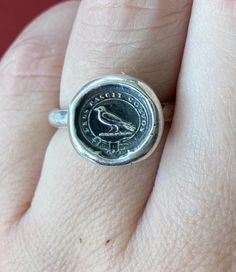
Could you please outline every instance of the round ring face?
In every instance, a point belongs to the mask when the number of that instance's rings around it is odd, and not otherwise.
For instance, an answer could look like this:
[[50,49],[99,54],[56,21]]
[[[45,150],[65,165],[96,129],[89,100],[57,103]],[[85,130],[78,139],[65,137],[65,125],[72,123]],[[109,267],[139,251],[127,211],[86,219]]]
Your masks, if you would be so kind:
[[107,165],[118,165],[129,164],[141,159],[153,150],[159,142],[162,134],[163,126],[163,119],[161,106],[158,100],[153,94],[152,90],[144,83],[132,78],[125,76],[107,76],[91,82],[83,87],[73,100],[69,109],[69,129],[72,142],[76,150],[82,155],[100,164]]

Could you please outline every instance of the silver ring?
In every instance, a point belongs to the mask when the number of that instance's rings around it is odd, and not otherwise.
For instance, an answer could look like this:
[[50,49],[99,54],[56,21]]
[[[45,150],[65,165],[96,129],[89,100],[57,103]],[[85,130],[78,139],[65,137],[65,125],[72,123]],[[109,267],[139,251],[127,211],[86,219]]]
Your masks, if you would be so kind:
[[160,143],[164,127],[164,122],[171,121],[174,109],[173,103],[161,103],[153,91],[147,84],[140,80],[126,75],[113,75],[102,77],[94,80],[85,85],[81,89],[75,96],[71,102],[68,109],[58,109],[52,110],[49,114],[49,121],[51,125],[57,128],[68,128],[71,142],[78,153],[82,156],[98,164],[111,166],[131,164],[142,160],[148,157],[157,147]]

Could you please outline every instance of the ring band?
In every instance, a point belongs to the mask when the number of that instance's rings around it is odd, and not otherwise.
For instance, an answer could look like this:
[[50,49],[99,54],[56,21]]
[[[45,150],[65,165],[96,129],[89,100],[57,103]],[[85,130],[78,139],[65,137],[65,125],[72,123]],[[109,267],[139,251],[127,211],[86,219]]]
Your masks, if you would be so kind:
[[140,80],[126,75],[112,75],[102,77],[94,80],[85,85],[75,96],[71,102],[68,109],[56,109],[51,111],[48,118],[51,125],[57,128],[68,128],[71,142],[77,152],[84,157],[99,164],[113,166],[131,164],[142,160],[150,156],[159,144],[163,133],[164,126],[164,122],[171,122],[174,110],[174,103],[161,103],[153,91],[147,84]]
[[[55,109],[49,112],[49,122],[53,127],[58,128],[67,128],[68,126],[69,114],[69,110],[67,109]],[[174,103],[161,103],[163,111],[164,121],[167,122],[171,122],[173,117],[174,109]]]

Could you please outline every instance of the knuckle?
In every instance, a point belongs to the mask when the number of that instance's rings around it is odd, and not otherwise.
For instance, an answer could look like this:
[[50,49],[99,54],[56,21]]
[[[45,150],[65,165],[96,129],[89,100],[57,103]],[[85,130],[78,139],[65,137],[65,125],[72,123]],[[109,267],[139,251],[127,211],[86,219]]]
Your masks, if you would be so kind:
[[18,97],[24,94],[28,95],[34,92],[41,92],[51,86],[51,89],[57,89],[59,80],[61,73],[63,60],[62,62],[63,55],[57,51],[55,47],[49,44],[47,37],[37,37],[33,37],[23,38],[15,43],[5,55],[0,64],[0,79],[1,77],[0,87],[3,91],[1,97],[5,99],[9,95]]
[[27,94],[32,92],[46,90],[50,85],[53,90],[58,88],[59,80],[61,76],[64,54],[64,53],[59,51],[47,41],[47,43],[38,37],[36,38],[29,38],[19,42],[9,50],[7,54],[2,61],[0,67],[1,87],[4,91],[4,94],[11,94],[15,95],[25,93]]
[[48,55],[49,48],[38,39],[36,38],[29,38],[20,41],[15,44],[8,52],[1,64],[1,69],[0,67],[1,74],[9,74],[13,76],[19,77],[23,76],[32,75],[36,67],[35,66],[44,58]]

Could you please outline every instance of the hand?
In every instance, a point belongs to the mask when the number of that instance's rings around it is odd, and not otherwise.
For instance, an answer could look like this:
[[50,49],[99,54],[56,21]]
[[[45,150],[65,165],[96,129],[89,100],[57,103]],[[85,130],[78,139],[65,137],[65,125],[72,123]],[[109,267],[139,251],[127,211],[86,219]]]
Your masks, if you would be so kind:
[[[236,121],[236,1],[206,0],[196,0],[191,11],[192,2],[188,0],[148,0],[95,1],[84,0],[80,3],[73,0],[54,7],[35,20],[18,38],[1,61],[0,70],[0,152],[0,272],[45,272],[58,271],[75,272],[79,271],[170,272],[228,272],[236,269]],[[171,129],[167,126],[161,147],[147,160],[132,166],[110,168],[95,165],[78,156],[72,147],[66,130],[53,131],[46,120],[49,110],[58,106],[59,95],[61,108],[67,107],[70,100],[83,84],[100,75],[123,73],[143,79],[154,89],[161,101],[173,101],[177,92],[175,115]]]

